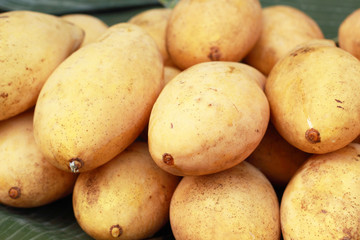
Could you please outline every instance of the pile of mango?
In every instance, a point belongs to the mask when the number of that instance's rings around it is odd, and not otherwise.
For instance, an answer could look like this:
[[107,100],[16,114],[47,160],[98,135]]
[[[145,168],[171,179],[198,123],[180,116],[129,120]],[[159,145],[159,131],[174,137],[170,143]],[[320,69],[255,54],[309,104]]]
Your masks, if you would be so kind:
[[94,239],[142,239],[151,237],[169,222],[175,239],[251,239],[272,240],[329,239],[350,240],[360,239],[360,95],[360,10],[352,12],[339,26],[338,42],[325,38],[318,24],[302,11],[293,7],[279,5],[263,8],[258,0],[180,0],[173,9],[161,8],[147,10],[124,22],[109,26],[91,15],[77,14],[58,16],[32,11],[11,11],[0,14],[0,203],[11,207],[30,208],[45,205],[71,194],[74,214],[81,228]]

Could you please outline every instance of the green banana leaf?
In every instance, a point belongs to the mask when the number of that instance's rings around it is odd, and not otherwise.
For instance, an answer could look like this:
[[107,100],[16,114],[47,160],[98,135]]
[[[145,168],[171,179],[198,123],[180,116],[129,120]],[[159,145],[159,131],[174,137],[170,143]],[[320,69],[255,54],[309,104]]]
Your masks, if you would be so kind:
[[[64,240],[79,239],[83,240],[92,239],[80,227],[76,221],[72,208],[71,196],[67,197],[42,207],[26,209],[8,207],[0,204],[0,240]],[[88,13],[100,18],[109,25],[126,21],[136,14],[151,8],[156,8],[164,6],[169,7],[173,7],[177,0],[66,0],[0,0],[0,12],[12,10],[30,10],[44,12],[57,15],[61,15],[69,13]],[[332,39],[336,39],[339,25],[351,12],[360,7],[360,0],[346,0],[342,1],[332,0],[260,0],[263,7],[274,5],[289,5],[297,8],[303,11],[313,18],[320,26],[326,38]],[[154,240],[174,240],[169,223],[152,238]]]
[[63,14],[71,12],[82,12],[95,11],[110,10],[127,8],[132,7],[138,7],[150,5],[157,5],[159,4],[158,0],[0,0],[0,8],[6,11],[11,10],[30,10],[43,12],[53,14]]
[[83,239],[81,240],[91,239],[78,225],[72,211],[71,197],[68,197],[42,207],[25,209],[9,207],[0,204],[0,239],[5,240],[24,240],[35,239],[39,240],[56,239],[70,240],[75,239]]
[[[33,208],[17,208],[6,206],[0,204],[0,239],[3,240],[89,240],[93,239],[83,231],[78,224],[73,213],[72,202],[71,195],[50,204],[41,207]],[[173,240],[174,238],[171,232],[170,225],[168,223],[156,234],[148,240]]]

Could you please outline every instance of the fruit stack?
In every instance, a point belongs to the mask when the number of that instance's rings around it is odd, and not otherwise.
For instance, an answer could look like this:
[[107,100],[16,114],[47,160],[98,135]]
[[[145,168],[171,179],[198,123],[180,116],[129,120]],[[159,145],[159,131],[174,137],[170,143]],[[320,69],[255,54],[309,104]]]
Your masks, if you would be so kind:
[[174,239],[260,239],[264,240],[293,239],[360,239],[360,61],[360,10],[352,12],[339,26],[338,42],[325,38],[318,24],[301,10],[285,5],[262,7],[258,0],[181,0],[172,8],[158,8],[144,11],[123,22],[109,26],[96,17],[85,14],[73,14],[58,16],[32,11],[11,11],[0,14],[0,157],[0,203],[11,207],[28,208],[43,206],[72,194],[73,213],[80,227],[94,239],[142,239],[151,237],[169,222]]

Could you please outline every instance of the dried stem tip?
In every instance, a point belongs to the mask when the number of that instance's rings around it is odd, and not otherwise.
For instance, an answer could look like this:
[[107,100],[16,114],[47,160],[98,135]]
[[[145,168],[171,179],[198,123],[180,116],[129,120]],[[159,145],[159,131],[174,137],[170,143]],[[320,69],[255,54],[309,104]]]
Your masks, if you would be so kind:
[[9,197],[13,199],[16,199],[20,197],[21,193],[21,192],[20,188],[16,187],[11,187],[8,192]]
[[79,170],[83,165],[83,161],[79,158],[74,158],[69,161],[69,165],[71,172],[75,173],[79,172]]
[[115,238],[121,236],[121,235],[123,232],[122,228],[117,224],[118,225],[114,225],[110,227],[110,232],[111,236]]
[[171,154],[165,153],[162,155],[163,162],[168,165],[174,165],[174,160]]
[[312,128],[310,129],[308,129],[305,133],[305,138],[311,143],[317,143],[321,141],[320,134],[317,129]]

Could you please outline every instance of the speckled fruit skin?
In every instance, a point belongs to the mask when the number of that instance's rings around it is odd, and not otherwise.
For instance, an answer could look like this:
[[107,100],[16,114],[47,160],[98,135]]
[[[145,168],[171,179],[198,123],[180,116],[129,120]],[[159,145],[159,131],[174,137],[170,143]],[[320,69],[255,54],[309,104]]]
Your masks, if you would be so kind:
[[94,16],[89,14],[77,13],[72,13],[74,14],[69,14],[61,16],[61,18],[74,24],[84,30],[85,34],[84,39],[80,47],[82,47],[88,44],[96,41],[98,37],[99,37],[108,29],[108,25],[100,19]]
[[177,75],[182,71],[177,68],[172,66],[164,66],[164,81],[166,85],[169,81],[170,81]]
[[360,133],[360,62],[349,53],[339,48],[329,45],[331,42],[318,41],[305,43],[291,51],[275,65],[267,79],[265,90],[271,109],[271,120],[282,137],[294,146],[305,152],[314,153],[325,153],[334,151],[345,146],[354,140]]
[[45,82],[49,76],[59,64],[73,52],[78,49],[84,38],[84,33],[81,28],[67,22],[62,19],[52,15],[38,12],[28,11],[9,11],[0,14],[0,60],[1,77],[0,84],[0,120],[8,119],[34,106],[40,91]]
[[[269,120],[269,104],[256,76],[263,75],[255,69],[249,70],[250,66],[241,63],[217,61],[197,64],[181,72],[166,85],[153,106],[149,123],[148,139],[150,152],[154,160],[162,169],[176,175],[199,175],[215,173],[232,167],[246,159],[260,142],[265,133]],[[254,74],[255,70],[260,75]]]
[[280,187],[284,188],[290,180],[293,175],[300,166],[311,154],[302,151],[288,143],[284,138],[282,138],[273,125],[269,123],[267,130],[259,145],[258,146],[247,159],[248,162],[252,164],[264,173],[265,175],[274,186],[275,187]]
[[357,9],[347,16],[340,25],[338,31],[338,40],[340,48],[341,48],[349,52],[353,55],[359,59],[360,59],[360,47],[359,43],[360,35],[360,9]]
[[263,8],[262,29],[261,35],[255,45],[246,57],[245,62],[261,71],[263,74],[268,75],[277,61],[287,54],[287,52],[297,45],[312,39],[323,39],[324,37],[320,28],[314,20],[304,12],[294,7],[282,5],[277,5]]
[[174,8],[169,20],[166,35],[166,43],[169,54],[175,65],[182,70],[201,62],[216,61],[231,61],[238,62],[247,54],[254,45],[260,35],[262,22],[261,6],[259,0],[183,0],[178,2]]
[[36,144],[33,135],[33,108],[6,120],[0,121],[0,191],[0,203],[8,206],[26,208],[32,208],[45,205],[71,194],[77,177],[74,173],[65,172],[55,167],[47,161]]
[[147,239],[160,230],[169,221],[169,208],[172,195],[180,179],[180,178],[170,174],[160,169],[152,160],[148,150],[147,144],[143,142],[135,142],[124,151],[109,162],[98,168],[84,173],[80,173],[74,188],[73,201],[73,207],[75,216],[82,229],[95,239],[117,239],[121,240],[140,239]]
[[152,107],[164,84],[163,77],[163,60],[154,40],[141,27],[127,23],[119,23],[109,28],[95,43],[89,44],[81,48],[63,62],[52,74],[42,89],[35,107],[34,122],[34,131],[35,139],[44,155],[55,166],[65,171],[83,172],[93,169],[105,163],[113,158],[133,142],[145,127],[148,121]]
[[164,65],[168,66],[173,64],[167,50],[166,45],[166,31],[168,23],[172,10],[173,9],[167,8],[156,8],[143,11],[129,19],[128,22],[135,24],[141,27],[154,39],[158,46],[164,61]]
[[282,232],[285,240],[289,240],[293,239],[302,240],[315,239],[320,240],[337,239],[341,240],[350,239],[360,239],[360,187],[360,144],[352,143],[345,147],[330,153],[318,155],[314,155],[301,167],[288,184],[283,195],[281,203],[281,218]]
[[243,162],[232,168],[219,173],[202,176],[185,176],[180,182],[173,195],[170,206],[170,221],[173,234],[177,240],[188,240],[192,239],[201,240],[215,239],[248,240],[258,239],[267,240],[279,240],[280,236],[279,205],[277,197],[271,184],[261,172],[250,164],[251,163]]

